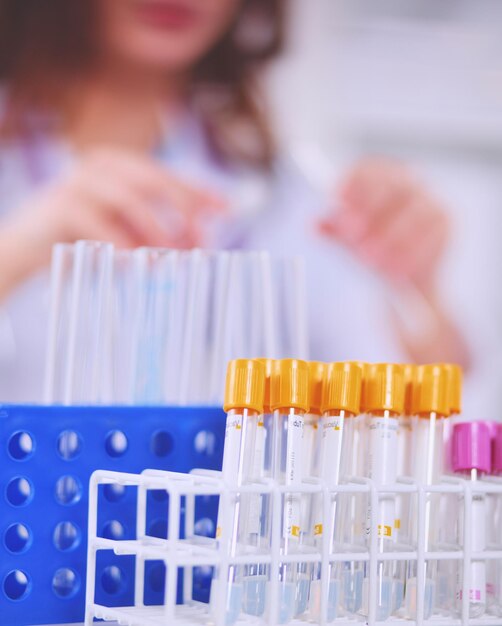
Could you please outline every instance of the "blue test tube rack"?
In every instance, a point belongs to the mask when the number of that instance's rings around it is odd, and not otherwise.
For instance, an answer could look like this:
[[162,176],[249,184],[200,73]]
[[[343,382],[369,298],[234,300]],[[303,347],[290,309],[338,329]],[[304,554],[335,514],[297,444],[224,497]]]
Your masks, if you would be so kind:
[[[21,626],[80,622],[84,619],[89,477],[97,469],[137,473],[147,468],[187,472],[194,468],[221,469],[225,422],[225,415],[219,407],[32,406],[24,405],[1,405],[0,413],[0,625],[5,626]],[[96,601],[111,606],[133,605],[134,557],[118,557],[106,551],[98,562]],[[136,499],[132,493],[110,487],[100,493],[98,532],[109,538],[135,539]],[[167,509],[164,493],[151,492],[147,506],[149,534],[161,537],[166,536],[165,514]],[[145,575],[145,604],[161,604],[163,600],[165,571],[162,563],[151,562]],[[203,532],[213,536],[218,500],[208,498],[197,513]],[[209,580],[201,578],[198,592],[201,600],[207,599]]]

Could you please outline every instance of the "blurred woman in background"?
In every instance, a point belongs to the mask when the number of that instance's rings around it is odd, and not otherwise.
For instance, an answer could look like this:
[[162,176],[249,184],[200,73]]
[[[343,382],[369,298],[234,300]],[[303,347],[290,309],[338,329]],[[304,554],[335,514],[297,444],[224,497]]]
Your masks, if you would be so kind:
[[[314,193],[274,143],[259,78],[266,64],[282,50],[285,27],[285,2],[279,0],[29,0],[0,0],[0,214],[0,296],[5,314],[0,330],[0,399],[5,400],[40,400],[45,336],[45,316],[41,308],[47,283],[46,270],[53,243],[89,239],[112,241],[118,247],[153,246],[182,247],[257,248],[306,254],[313,357],[332,360],[337,358],[441,360],[469,363],[467,345],[442,307],[437,288],[437,269],[448,238],[448,224],[440,203],[399,164],[373,157],[357,164],[347,173],[329,205]],[[412,333],[386,310],[382,320],[375,299],[379,288],[361,289],[363,271],[353,257],[376,270],[398,293],[412,285],[428,303],[429,319],[420,333]]]

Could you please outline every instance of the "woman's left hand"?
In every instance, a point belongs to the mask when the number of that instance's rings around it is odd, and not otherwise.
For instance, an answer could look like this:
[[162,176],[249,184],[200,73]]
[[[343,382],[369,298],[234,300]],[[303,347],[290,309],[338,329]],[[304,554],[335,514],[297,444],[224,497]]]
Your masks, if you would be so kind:
[[320,225],[321,231],[349,248],[356,256],[395,283],[411,281],[426,293],[433,289],[438,264],[447,242],[450,228],[447,215],[440,202],[421,184],[414,178],[406,167],[397,162],[382,158],[367,158],[356,164],[342,181],[330,212]]

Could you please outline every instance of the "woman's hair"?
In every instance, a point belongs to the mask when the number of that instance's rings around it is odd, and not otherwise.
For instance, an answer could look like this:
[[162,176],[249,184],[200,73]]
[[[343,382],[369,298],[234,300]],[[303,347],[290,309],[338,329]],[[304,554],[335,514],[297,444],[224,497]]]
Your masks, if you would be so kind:
[[[0,0],[0,82],[8,86],[8,98],[0,132],[5,136],[31,132],[57,118],[68,86],[74,77],[84,74],[92,66],[95,51],[99,0]],[[282,49],[284,34],[285,0],[241,0],[241,4],[233,23],[226,33],[192,70],[192,100],[202,118],[211,141],[218,155],[227,162],[239,162],[267,168],[273,159],[274,147],[266,113],[259,96],[256,77],[260,69]]]

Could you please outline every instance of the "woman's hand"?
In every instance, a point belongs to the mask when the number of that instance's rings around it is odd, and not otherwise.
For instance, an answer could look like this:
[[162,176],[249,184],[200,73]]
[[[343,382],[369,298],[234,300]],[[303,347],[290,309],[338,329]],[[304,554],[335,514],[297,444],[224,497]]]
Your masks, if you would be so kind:
[[82,159],[66,179],[34,195],[22,207],[11,214],[0,228],[0,297],[33,272],[48,263],[53,245],[57,242],[73,242],[80,239],[109,241],[122,248],[141,246],[180,247],[193,247],[201,244],[203,235],[201,223],[206,217],[226,211],[224,202],[209,191],[192,186],[182,181],[152,159],[132,152],[112,149],[100,149]]
[[357,257],[394,282],[399,283],[410,281],[427,293],[433,289],[438,263],[446,245],[449,232],[448,218],[439,201],[422,185],[417,181],[403,165],[386,159],[368,158],[358,163],[343,180],[335,201],[335,207],[320,225],[322,232],[351,249]]
[[416,288],[428,313],[425,319],[416,319],[412,332],[408,322],[392,311],[392,323],[409,359],[416,362],[450,361],[459,363],[466,368],[470,365],[471,355],[465,340],[446,310],[436,286],[437,270],[447,243],[450,229],[447,215],[439,201],[400,164],[386,159],[371,158],[359,162],[344,178],[335,201],[335,207],[320,224],[321,232],[350,249],[356,256],[394,284],[396,297],[408,300],[406,310],[417,318],[419,311],[410,311],[410,285]]

